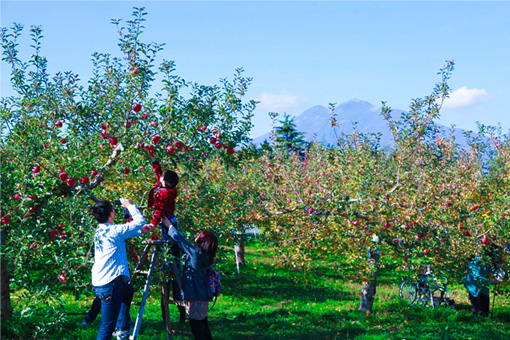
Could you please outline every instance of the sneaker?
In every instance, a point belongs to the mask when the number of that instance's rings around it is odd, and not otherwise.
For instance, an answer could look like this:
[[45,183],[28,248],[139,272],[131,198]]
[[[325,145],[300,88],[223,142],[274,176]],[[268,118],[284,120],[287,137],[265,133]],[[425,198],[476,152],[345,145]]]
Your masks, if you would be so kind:
[[132,326],[129,330],[121,331],[122,330],[117,330],[115,334],[117,339],[118,340],[125,339],[129,339],[129,338],[133,331],[133,327]]

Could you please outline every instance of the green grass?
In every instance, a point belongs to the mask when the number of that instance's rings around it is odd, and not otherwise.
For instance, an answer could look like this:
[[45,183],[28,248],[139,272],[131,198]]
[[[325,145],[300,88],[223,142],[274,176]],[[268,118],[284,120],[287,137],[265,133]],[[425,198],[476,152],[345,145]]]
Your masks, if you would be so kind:
[[[456,302],[457,310],[439,308],[433,309],[411,306],[398,300],[398,278],[393,277],[390,270],[382,273],[372,315],[365,315],[358,312],[360,284],[346,282],[341,276],[338,264],[330,262],[319,263],[306,273],[296,270],[276,266],[277,261],[272,252],[263,248],[260,243],[248,242],[246,255],[247,265],[241,269],[241,274],[237,275],[232,261],[225,261],[221,265],[223,291],[209,317],[209,322],[215,339],[426,339],[510,339],[510,303],[508,297],[498,297],[493,319],[471,316],[466,291],[460,286],[450,287],[451,296]],[[87,328],[81,328],[79,324],[92,301],[92,296],[76,300],[71,296],[63,296],[61,305],[56,298],[53,302],[34,301],[17,292],[15,296],[15,311],[13,319],[2,323],[2,339],[95,339],[100,318]],[[161,318],[158,291],[156,286],[147,304],[139,339],[167,339]],[[175,323],[175,329],[189,332],[189,324],[181,325]],[[178,318],[177,309],[171,305],[171,316],[173,320]],[[138,308],[133,306],[131,313],[134,320]],[[176,335],[175,339],[185,339]]]

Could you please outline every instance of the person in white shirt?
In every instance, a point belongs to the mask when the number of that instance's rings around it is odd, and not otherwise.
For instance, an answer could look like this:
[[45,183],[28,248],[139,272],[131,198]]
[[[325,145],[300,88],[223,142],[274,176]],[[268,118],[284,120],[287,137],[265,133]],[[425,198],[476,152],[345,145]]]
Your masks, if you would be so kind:
[[117,339],[128,338],[131,326],[131,320],[129,314],[129,310],[134,291],[132,286],[128,284],[130,276],[128,265],[125,242],[129,238],[140,235],[144,232],[148,232],[148,228],[144,228],[145,220],[136,206],[126,199],[120,199],[121,205],[129,211],[133,219],[131,222],[123,224],[113,224],[115,217],[115,209],[110,201],[100,201],[96,203],[92,210],[93,215],[99,223],[94,235],[95,257],[94,264],[92,268],[92,282],[93,290],[97,297],[101,299],[101,321],[98,333],[97,340],[111,339],[116,326],[120,329],[117,333]]

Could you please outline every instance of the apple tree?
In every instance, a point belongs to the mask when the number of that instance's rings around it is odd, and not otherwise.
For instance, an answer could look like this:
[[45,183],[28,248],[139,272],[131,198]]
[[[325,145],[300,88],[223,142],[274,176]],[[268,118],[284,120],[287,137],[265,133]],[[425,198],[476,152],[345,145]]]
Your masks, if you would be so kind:
[[[237,69],[232,79],[224,78],[219,85],[202,85],[186,81],[177,75],[175,62],[166,60],[156,64],[163,45],[143,42],[142,37],[146,13],[143,8],[134,8],[132,19],[123,24],[120,20],[114,20],[119,36],[120,54],[94,53],[92,57],[93,76],[85,85],[74,72],[60,72],[50,76],[46,59],[42,54],[42,30],[39,26],[30,28],[33,52],[28,60],[22,60],[17,48],[24,28],[19,24],[1,30],[2,60],[11,69],[11,82],[15,95],[0,98],[1,159],[2,279],[10,277],[11,286],[50,296],[51,289],[67,289],[78,292],[89,285],[92,237],[95,224],[88,210],[96,199],[116,199],[123,195],[143,207],[149,189],[155,181],[147,155],[154,155],[162,162],[163,168],[174,168],[180,173],[185,193],[187,183],[195,181],[207,159],[214,157],[235,163],[235,148],[247,143],[255,101],[243,100],[251,79],[244,77],[242,69]],[[2,317],[11,315],[9,285],[2,282]],[[162,78],[159,89],[152,89],[157,80]],[[199,217],[189,208],[190,220]]]

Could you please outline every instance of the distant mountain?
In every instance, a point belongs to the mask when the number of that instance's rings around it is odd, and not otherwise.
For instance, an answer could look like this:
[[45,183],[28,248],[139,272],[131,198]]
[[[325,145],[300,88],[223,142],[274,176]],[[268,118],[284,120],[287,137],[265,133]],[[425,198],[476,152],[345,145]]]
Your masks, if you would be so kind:
[[[348,101],[337,105],[335,113],[338,124],[335,130],[338,135],[345,134],[351,134],[354,129],[354,123],[356,123],[356,131],[363,133],[381,133],[381,146],[384,147],[393,144],[393,138],[386,122],[380,114],[381,108],[375,106],[368,102],[357,99],[352,99]],[[318,105],[306,110],[298,116],[294,117],[294,121],[297,131],[304,133],[304,139],[308,141],[316,140],[318,142],[325,145],[336,145],[337,141],[334,130],[331,126],[329,111],[326,107]],[[265,140],[270,141],[270,132],[253,139],[252,143],[258,146]],[[457,142],[463,144],[465,139],[461,129],[456,129],[455,134]],[[395,108],[392,112],[392,117],[398,119],[404,111]]]

